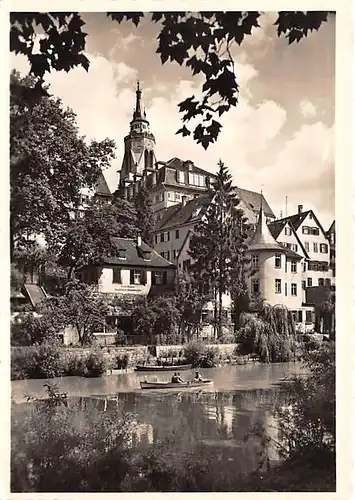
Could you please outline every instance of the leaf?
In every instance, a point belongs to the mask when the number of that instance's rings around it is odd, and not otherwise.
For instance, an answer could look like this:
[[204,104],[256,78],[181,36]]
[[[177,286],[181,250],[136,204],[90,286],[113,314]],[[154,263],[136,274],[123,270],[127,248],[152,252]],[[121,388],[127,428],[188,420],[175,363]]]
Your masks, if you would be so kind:
[[189,136],[191,133],[191,131],[187,129],[185,125],[183,127],[176,132],[176,136],[177,134],[181,134],[184,136],[182,137]]

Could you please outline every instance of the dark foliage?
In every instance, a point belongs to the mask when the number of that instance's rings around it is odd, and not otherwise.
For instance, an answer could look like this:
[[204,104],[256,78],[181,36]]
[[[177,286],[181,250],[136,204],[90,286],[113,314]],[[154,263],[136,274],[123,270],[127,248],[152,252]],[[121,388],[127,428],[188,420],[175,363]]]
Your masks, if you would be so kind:
[[[218,119],[222,115],[237,105],[239,88],[232,53],[236,45],[240,47],[245,39],[261,29],[258,22],[261,12],[257,11],[234,11],[230,12],[156,12],[152,14],[140,12],[111,12],[106,15],[119,23],[131,21],[135,26],[139,26],[141,20],[148,16],[161,26],[157,41],[157,52],[160,56],[162,64],[174,62],[189,69],[193,75],[200,74],[203,78],[201,99],[191,96],[179,104],[183,125],[178,132],[185,136],[193,134],[194,141],[206,148],[217,139],[222,127]],[[88,70],[90,64],[84,52],[87,34],[82,29],[85,24],[79,13],[53,13],[11,13],[10,18],[11,24],[10,45],[11,51],[27,56],[31,66],[31,73],[42,78],[44,74],[52,69],[69,71],[72,67],[81,66]],[[310,31],[317,30],[326,22],[330,13],[326,11],[279,11],[275,26],[277,36],[286,38],[290,44],[307,36]],[[39,28],[44,32],[39,53],[33,54],[34,44],[34,35]],[[195,117],[199,122],[194,130],[189,130],[185,124]]]

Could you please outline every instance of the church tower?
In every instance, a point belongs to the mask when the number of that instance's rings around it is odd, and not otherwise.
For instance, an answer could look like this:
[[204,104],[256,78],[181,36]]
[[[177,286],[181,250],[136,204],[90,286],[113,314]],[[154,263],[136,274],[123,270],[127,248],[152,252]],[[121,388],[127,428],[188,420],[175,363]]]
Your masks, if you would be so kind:
[[154,153],[155,141],[155,137],[150,131],[150,124],[146,117],[146,113],[142,106],[142,92],[137,81],[136,100],[136,104],[133,113],[133,118],[130,124],[130,132],[124,139],[124,155],[120,172],[120,188],[126,192],[129,197],[130,186],[134,186],[146,175],[155,169],[156,158]]

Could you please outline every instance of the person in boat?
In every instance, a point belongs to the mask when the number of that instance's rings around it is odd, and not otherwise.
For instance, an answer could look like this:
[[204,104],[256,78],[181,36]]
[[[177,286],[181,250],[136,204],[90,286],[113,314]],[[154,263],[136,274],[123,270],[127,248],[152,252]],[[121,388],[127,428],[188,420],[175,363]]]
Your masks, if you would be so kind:
[[202,376],[201,375],[198,371],[196,371],[195,376],[193,380],[193,382],[202,382],[203,380]]
[[171,383],[178,383],[178,376],[176,372],[175,372],[172,377],[171,379]]
[[185,383],[185,382],[182,378],[180,374],[181,373],[177,373],[177,382],[180,383]]

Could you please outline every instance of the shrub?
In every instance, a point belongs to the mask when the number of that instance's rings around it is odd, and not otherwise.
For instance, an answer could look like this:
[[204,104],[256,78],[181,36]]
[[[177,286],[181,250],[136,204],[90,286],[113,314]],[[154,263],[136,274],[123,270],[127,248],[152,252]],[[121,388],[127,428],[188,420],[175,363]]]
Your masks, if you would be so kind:
[[118,328],[117,331],[115,338],[115,345],[119,346],[121,345],[125,345],[127,340],[125,332],[122,329]]
[[65,364],[61,354],[60,348],[56,344],[50,343],[45,343],[38,346],[18,347],[12,348],[11,355],[11,379],[38,378],[51,378],[61,376],[65,373]]
[[115,368],[118,369],[127,369],[129,362],[129,354],[125,354],[122,356],[120,355],[116,356],[115,361]]
[[97,377],[103,375],[107,371],[108,367],[108,362],[103,353],[99,351],[89,353],[89,355],[86,360],[86,366],[87,372],[86,376],[91,377]]
[[55,377],[62,376],[64,372],[64,364],[61,358],[61,353],[60,349],[57,345],[50,343],[46,343],[39,346],[35,352],[36,370],[35,369],[36,375],[34,378],[51,378]]
[[191,342],[187,344],[184,348],[184,352],[185,356],[187,362],[192,364],[193,368],[199,366],[202,360],[205,356],[207,351],[206,345],[203,343],[199,341],[191,341]]
[[71,353],[73,354],[70,354],[68,359],[67,366],[66,375],[71,376],[87,376],[88,370],[87,372],[86,358],[75,353]]

